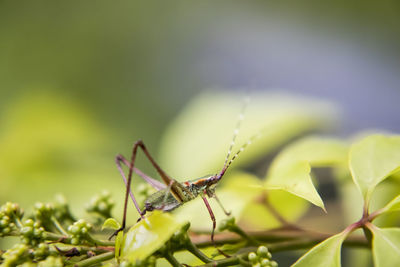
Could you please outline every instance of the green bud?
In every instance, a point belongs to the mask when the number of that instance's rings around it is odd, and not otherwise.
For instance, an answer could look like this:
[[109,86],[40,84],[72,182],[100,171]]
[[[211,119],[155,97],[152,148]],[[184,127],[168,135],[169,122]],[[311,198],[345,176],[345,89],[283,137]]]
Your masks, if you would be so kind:
[[78,245],[80,240],[79,239],[79,238],[74,237],[72,238],[71,239],[71,244],[74,245]]
[[251,263],[255,263],[254,264],[258,262],[258,256],[255,254],[257,253],[251,252],[248,254],[248,259]]
[[25,236],[29,236],[33,234],[33,227],[29,226],[26,226],[21,229],[21,233]]
[[267,259],[262,259],[261,262],[261,266],[266,267],[270,265],[270,261]]
[[69,225],[68,230],[69,232],[74,235],[78,234],[80,231],[80,227],[79,227],[75,224],[70,226]]
[[34,221],[32,219],[29,219],[25,220],[25,221],[24,225],[29,226],[34,226]]
[[278,263],[275,261],[270,261],[270,266],[273,267],[278,267]]
[[270,258],[267,256],[269,252],[267,247],[263,246],[259,246],[257,250],[257,254],[261,257],[266,258],[264,257]]

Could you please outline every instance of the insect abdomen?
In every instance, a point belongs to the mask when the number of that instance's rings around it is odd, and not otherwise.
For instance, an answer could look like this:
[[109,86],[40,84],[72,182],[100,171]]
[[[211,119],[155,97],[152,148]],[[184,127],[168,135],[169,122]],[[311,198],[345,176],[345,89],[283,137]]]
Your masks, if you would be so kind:
[[167,189],[162,189],[164,190],[160,190],[153,194],[148,197],[145,202],[145,207],[147,211],[158,210],[170,211],[180,206],[182,204],[170,193],[172,192],[167,192]]

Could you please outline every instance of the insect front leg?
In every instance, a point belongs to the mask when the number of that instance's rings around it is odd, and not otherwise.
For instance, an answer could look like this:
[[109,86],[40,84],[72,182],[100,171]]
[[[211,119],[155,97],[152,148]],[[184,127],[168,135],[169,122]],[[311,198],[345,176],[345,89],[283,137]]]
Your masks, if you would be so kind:
[[205,196],[203,195],[201,196],[206,206],[211,218],[213,224],[211,236],[211,241],[218,251],[220,253],[226,257],[230,257],[230,256],[218,248],[217,247],[217,246],[214,239],[214,235],[216,227],[216,221],[215,216]]

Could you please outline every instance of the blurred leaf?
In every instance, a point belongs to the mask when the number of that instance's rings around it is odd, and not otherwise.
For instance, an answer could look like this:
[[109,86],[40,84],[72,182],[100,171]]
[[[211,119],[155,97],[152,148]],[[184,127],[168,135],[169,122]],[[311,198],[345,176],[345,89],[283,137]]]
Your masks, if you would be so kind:
[[341,248],[342,244],[348,233],[346,232],[342,232],[335,235],[318,244],[310,250],[291,266],[293,267],[302,267],[300,266],[308,267],[312,266],[313,267],[319,267],[317,266],[326,267],[341,267]]
[[10,102],[4,107],[0,119],[0,200],[12,200],[29,207],[33,200],[51,199],[57,191],[62,191],[71,201],[71,206],[79,206],[90,192],[100,191],[106,188],[112,189],[117,188],[118,184],[110,184],[110,177],[118,177],[113,162],[105,152],[108,143],[108,131],[99,125],[85,108],[80,106],[77,101],[51,91],[39,90],[32,90]]
[[382,229],[372,225],[368,228],[372,231],[373,236],[372,245],[373,256],[374,262],[374,266],[378,267],[395,266],[400,266],[400,228],[384,228]]
[[124,235],[123,231],[121,231],[117,234],[115,242],[115,259],[119,259],[120,258],[121,250],[121,246],[124,239],[123,240],[124,236]]
[[378,184],[390,175],[396,172],[400,169],[400,136],[371,135],[353,144],[350,150],[349,159],[349,165],[354,181],[365,199],[369,200],[373,191]]
[[155,211],[150,215],[136,224],[123,236],[123,240],[121,246],[121,253],[120,258],[124,260],[128,260],[133,263],[134,263],[138,260],[144,259],[155,252],[157,250],[179,229],[186,223],[186,222],[177,220],[169,214],[159,211]]
[[[217,188],[216,194],[227,211],[230,211],[236,220],[240,220],[244,211],[249,203],[250,203],[261,194],[264,190],[261,186],[260,182],[258,178],[250,174],[240,172],[240,173],[227,174],[224,178],[226,180],[221,188]],[[187,220],[191,223],[191,229],[199,231],[211,231],[212,222],[210,218],[208,224],[207,220],[210,216],[206,207],[202,199],[199,197],[194,200],[190,201],[174,211],[175,214],[182,219]],[[217,224],[226,217],[225,213],[214,199],[209,199],[209,203],[217,220]]]
[[[173,123],[169,126],[161,143],[161,163],[172,176],[186,180],[189,178],[200,177],[208,173],[216,172],[222,168],[232,137],[243,102],[244,96],[229,92],[216,93],[207,92],[200,95],[191,102],[187,106],[179,115]],[[246,117],[243,122],[233,152],[255,135],[262,133],[261,137],[254,141],[254,145],[249,146],[232,166],[234,168],[244,164],[252,163],[257,158],[270,152],[292,138],[308,131],[322,128],[331,122],[333,108],[327,103],[280,95],[255,92],[245,113]]]
[[113,218],[108,218],[103,224],[101,230],[108,229],[112,229],[116,230],[120,228],[122,226]]
[[[268,201],[275,210],[285,219],[290,222],[294,222],[304,214],[307,210],[309,206],[309,202],[305,201],[304,199],[297,196],[289,193],[283,190],[269,190],[267,193]],[[252,230],[256,230],[253,228],[258,228],[262,229],[279,227],[281,224],[274,216],[266,206],[264,203],[252,202],[247,205],[242,215],[243,220],[245,220],[246,224],[251,224]]]
[[325,210],[323,202],[315,188],[312,182],[310,174],[311,170],[311,166],[316,167],[321,167],[337,165],[346,163],[347,155],[347,147],[344,142],[334,139],[314,137],[307,137],[296,142],[285,148],[274,160],[267,174],[265,185],[267,189],[282,189],[305,199]]
[[398,195],[391,201],[381,210],[384,212],[388,212],[399,211],[400,209],[400,195]]

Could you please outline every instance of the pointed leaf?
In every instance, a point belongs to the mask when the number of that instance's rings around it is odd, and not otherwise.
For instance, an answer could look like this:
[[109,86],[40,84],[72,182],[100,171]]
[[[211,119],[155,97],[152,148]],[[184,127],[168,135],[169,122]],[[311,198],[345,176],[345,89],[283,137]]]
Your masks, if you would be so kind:
[[347,236],[348,232],[342,232],[331,237],[320,243],[314,247],[293,264],[292,267],[320,267],[318,266],[325,267],[341,267],[341,247],[344,240]]
[[103,224],[101,230],[108,229],[112,229],[116,230],[120,228],[122,226],[113,218],[108,218]]
[[398,195],[392,200],[382,209],[382,213],[388,212],[399,211],[400,209],[400,195]]
[[[206,174],[215,172],[221,169],[226,156],[243,102],[244,96],[230,92],[223,92],[219,93],[214,91],[202,94],[189,103],[167,130],[161,144],[161,164],[172,177],[184,179],[200,177]],[[231,167],[234,168],[244,164],[253,163],[254,159],[266,154],[294,137],[311,130],[325,128],[333,114],[332,105],[314,100],[297,98],[274,94],[258,93],[254,92],[251,97],[251,101],[245,112],[245,118],[234,146],[232,153],[234,153],[253,136],[262,133],[260,137],[254,141],[254,145],[248,146]]]
[[347,147],[344,142],[334,139],[314,137],[309,137],[294,143],[283,150],[276,158],[271,165],[265,184],[266,188],[271,189],[282,189],[305,199],[325,210],[324,205],[312,182],[310,174],[312,167],[321,167],[332,166],[340,164],[344,164],[347,158]]
[[136,224],[123,236],[123,240],[121,246],[121,253],[120,258],[134,263],[138,260],[144,259],[152,254],[157,250],[179,229],[186,223],[183,221],[179,221],[169,214],[158,211],[154,211],[153,214],[147,217]]
[[400,266],[400,228],[379,228],[371,224],[370,223],[369,228],[373,234],[372,247],[374,263],[374,266],[378,267],[395,266]]
[[400,169],[400,136],[371,135],[352,145],[349,156],[349,167],[351,171],[353,179],[365,199],[369,199],[375,187],[382,181],[390,175],[396,172]]

